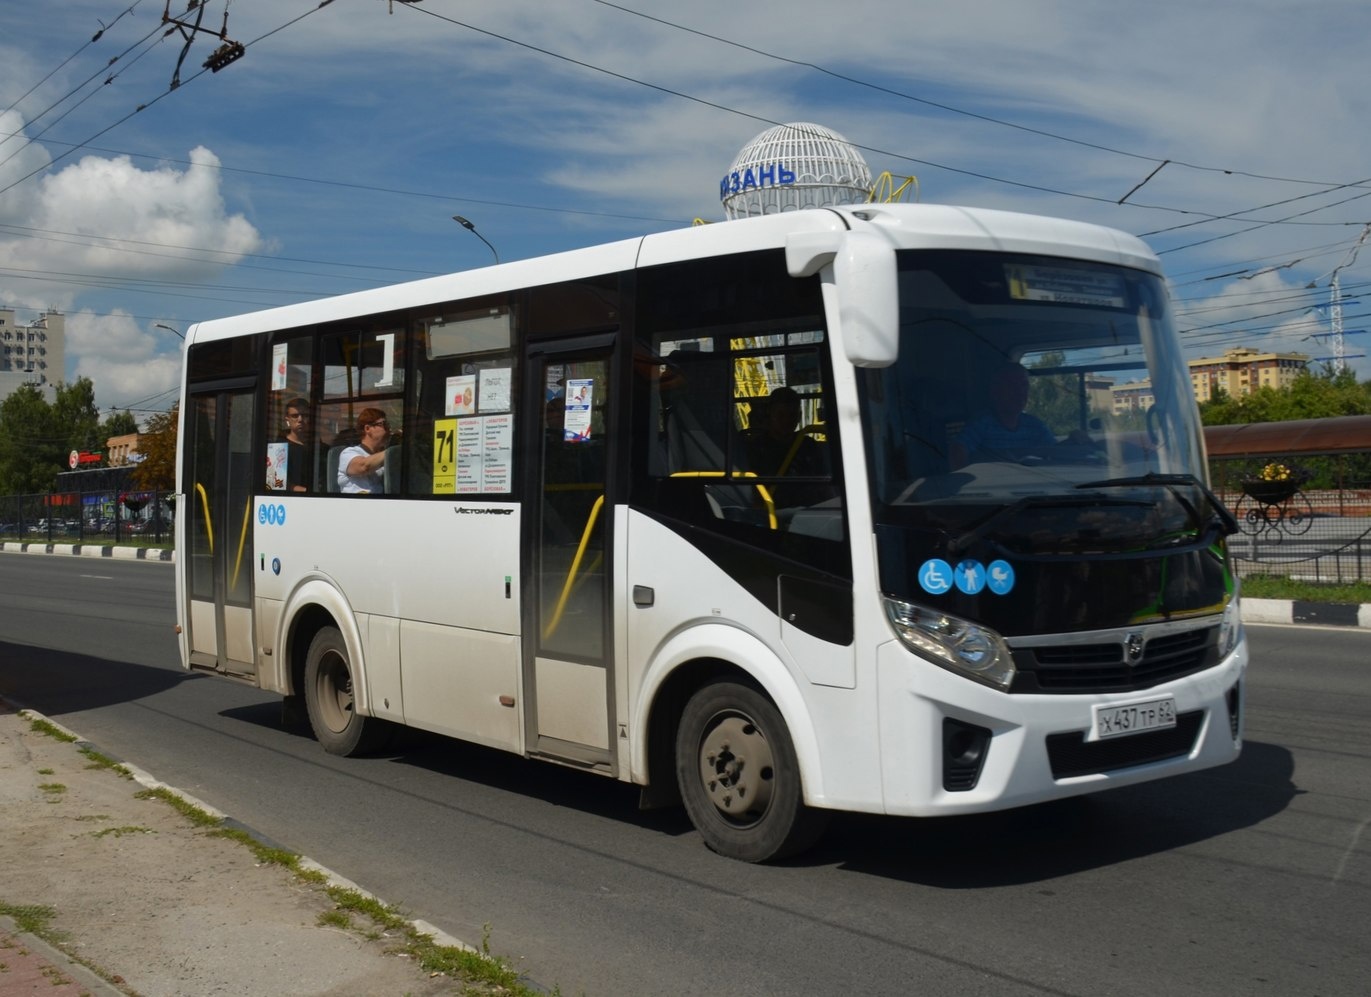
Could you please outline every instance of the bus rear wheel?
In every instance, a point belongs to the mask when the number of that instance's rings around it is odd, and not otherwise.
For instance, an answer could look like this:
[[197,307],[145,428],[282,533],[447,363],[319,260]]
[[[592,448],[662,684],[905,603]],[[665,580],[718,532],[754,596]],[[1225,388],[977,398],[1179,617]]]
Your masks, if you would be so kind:
[[689,817],[711,849],[724,856],[750,862],[762,862],[795,854],[814,844],[827,824],[827,814],[805,807],[797,758],[783,720],[773,703],[753,687],[732,682],[719,682],[702,688],[687,703],[677,731],[676,764],[679,787]]
[[315,737],[328,753],[344,756],[354,756],[377,750],[384,742],[387,733],[385,721],[356,713],[353,689],[353,677],[345,641],[337,628],[325,627],[318,632],[311,642],[306,658],[304,688],[307,713]]

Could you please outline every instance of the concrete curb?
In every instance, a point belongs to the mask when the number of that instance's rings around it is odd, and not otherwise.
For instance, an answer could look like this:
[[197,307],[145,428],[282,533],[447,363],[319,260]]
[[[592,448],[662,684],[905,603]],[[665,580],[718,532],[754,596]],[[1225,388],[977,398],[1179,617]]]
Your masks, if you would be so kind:
[[47,554],[101,558],[111,558],[171,562],[175,561],[175,552],[169,549],[115,546],[111,545],[58,543],[15,541],[0,542],[0,552],[12,552],[32,554]]
[[[89,994],[93,997],[125,997],[126,992],[100,977],[96,972],[78,962],[37,935],[22,930],[12,918],[0,914],[0,937],[7,936],[13,939],[35,955],[39,962],[55,969],[76,984],[79,993]],[[64,983],[52,979],[47,973],[40,970],[41,980],[56,992]]]
[[1371,604],[1330,604],[1293,600],[1261,599],[1244,597],[1242,601],[1242,618],[1245,623],[1314,624],[1333,626],[1371,628]]

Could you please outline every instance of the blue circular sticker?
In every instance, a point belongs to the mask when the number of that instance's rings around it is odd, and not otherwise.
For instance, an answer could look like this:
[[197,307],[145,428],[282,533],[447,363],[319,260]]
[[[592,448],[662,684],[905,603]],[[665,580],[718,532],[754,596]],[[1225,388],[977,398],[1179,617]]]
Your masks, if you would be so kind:
[[985,568],[979,561],[967,559],[961,562],[955,568],[955,583],[958,589],[967,595],[974,595],[980,592],[986,585],[986,573]]
[[279,558],[273,558],[272,565],[272,570],[275,575],[279,575],[281,570],[281,563]]
[[1014,570],[1010,564],[1003,560],[995,560],[989,564],[987,571],[987,584],[993,594],[1000,595],[1005,595],[1013,589],[1015,582],[1015,575]]
[[266,525],[268,518],[268,506],[264,503],[259,506],[258,515],[259,524]]
[[280,525],[284,525],[286,520],[286,508],[283,504],[279,504],[276,508],[276,522]]
[[950,590],[953,585],[953,575],[951,567],[946,561],[939,559],[929,559],[923,563],[918,572],[918,580],[921,587],[927,592],[934,595],[943,594]]

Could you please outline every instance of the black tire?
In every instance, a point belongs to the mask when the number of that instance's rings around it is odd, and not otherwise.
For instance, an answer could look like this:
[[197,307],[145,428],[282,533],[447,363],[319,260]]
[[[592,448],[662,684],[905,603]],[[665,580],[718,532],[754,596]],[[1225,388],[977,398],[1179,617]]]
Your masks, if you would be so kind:
[[678,783],[688,815],[710,849],[722,855],[748,862],[761,862],[797,854],[817,841],[827,825],[828,813],[805,806],[797,758],[783,720],[773,703],[754,688],[732,682],[719,682],[702,688],[687,703],[676,733],[676,764]]
[[337,628],[325,627],[316,634],[310,645],[305,665],[304,694],[308,718],[315,737],[328,753],[344,756],[355,756],[374,752],[383,746],[390,733],[390,726],[384,720],[358,715],[354,708],[352,671],[345,642]]

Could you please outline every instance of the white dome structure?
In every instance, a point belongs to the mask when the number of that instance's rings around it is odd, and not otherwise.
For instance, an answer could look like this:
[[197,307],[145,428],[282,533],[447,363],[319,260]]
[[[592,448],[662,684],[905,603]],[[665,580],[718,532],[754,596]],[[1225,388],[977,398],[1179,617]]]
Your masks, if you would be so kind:
[[860,152],[839,133],[815,124],[801,122],[776,126],[756,136],[741,149],[720,185],[720,197],[728,220],[840,204],[866,203],[873,187],[870,171]]

